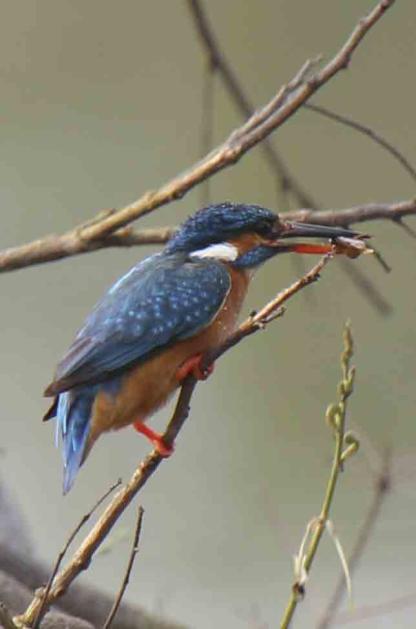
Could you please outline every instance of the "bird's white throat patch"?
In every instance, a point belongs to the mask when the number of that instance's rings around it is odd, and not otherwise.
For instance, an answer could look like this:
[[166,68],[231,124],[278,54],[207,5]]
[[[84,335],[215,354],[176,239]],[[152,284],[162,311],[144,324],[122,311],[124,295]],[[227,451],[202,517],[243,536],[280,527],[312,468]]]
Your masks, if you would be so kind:
[[211,258],[223,261],[235,261],[239,255],[238,248],[232,244],[228,242],[223,242],[214,244],[202,249],[192,252],[190,255],[191,258]]

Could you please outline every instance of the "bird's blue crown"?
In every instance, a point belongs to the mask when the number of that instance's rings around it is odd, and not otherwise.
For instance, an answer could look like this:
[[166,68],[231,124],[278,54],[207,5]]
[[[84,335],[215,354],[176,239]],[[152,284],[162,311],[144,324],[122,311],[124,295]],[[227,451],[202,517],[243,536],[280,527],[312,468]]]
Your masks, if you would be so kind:
[[172,253],[178,251],[192,251],[213,244],[225,241],[246,232],[254,232],[264,235],[270,232],[277,219],[276,215],[268,209],[255,205],[249,205],[227,202],[220,203],[202,208],[186,220],[170,240],[166,248],[167,252]]

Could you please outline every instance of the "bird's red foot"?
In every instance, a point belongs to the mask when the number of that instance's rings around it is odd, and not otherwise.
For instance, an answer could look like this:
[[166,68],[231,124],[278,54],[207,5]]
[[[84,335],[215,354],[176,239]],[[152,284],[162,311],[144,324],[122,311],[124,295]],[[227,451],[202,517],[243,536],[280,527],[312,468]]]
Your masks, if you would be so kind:
[[212,373],[214,369],[214,364],[212,364],[207,367],[202,368],[201,364],[203,356],[202,354],[196,354],[185,361],[179,368],[176,373],[176,377],[178,382],[182,382],[188,375],[192,375],[198,380],[206,380]]
[[162,457],[167,458],[173,453],[174,449],[174,445],[167,445],[164,441],[162,435],[154,431],[144,423],[139,420],[133,423],[135,430],[144,435],[154,446],[157,451]]

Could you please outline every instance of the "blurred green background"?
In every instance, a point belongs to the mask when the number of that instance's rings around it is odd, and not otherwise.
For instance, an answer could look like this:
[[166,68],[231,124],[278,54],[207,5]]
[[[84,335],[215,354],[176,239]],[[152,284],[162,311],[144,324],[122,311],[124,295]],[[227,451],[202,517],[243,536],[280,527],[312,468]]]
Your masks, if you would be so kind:
[[[306,524],[319,510],[332,454],[332,441],[324,420],[326,404],[334,399],[338,379],[342,326],[347,317],[352,320],[356,346],[357,384],[350,415],[359,433],[365,436],[362,452],[350,462],[338,488],[333,518],[345,549],[349,549],[372,496],[372,448],[393,445],[395,483],[354,582],[355,605],[372,604],[415,591],[415,399],[415,241],[394,225],[372,224],[368,229],[394,270],[388,276],[370,256],[355,261],[394,307],[390,317],[378,315],[337,264],[328,268],[321,282],[291,302],[285,317],[222,358],[212,378],[198,388],[192,404],[192,416],[178,439],[175,456],[159,470],[140,497],[146,511],[140,553],[126,598],[198,629],[276,627],[291,588],[293,559]],[[1,247],[15,245],[52,232],[62,232],[105,208],[121,206],[191,165],[200,154],[204,56],[184,2],[156,0],[109,2],[73,0],[5,0],[0,28]],[[128,429],[99,441],[69,496],[61,496],[61,458],[54,446],[53,425],[40,423],[47,404],[41,394],[58,360],[94,302],[113,281],[152,248],[107,250],[1,276],[1,366],[2,476],[25,511],[39,555],[50,562],[81,515],[117,477],[127,478],[149,446]],[[254,102],[261,106],[310,56],[335,53],[359,18],[374,2],[209,0],[208,13],[224,49]],[[321,90],[314,100],[375,127],[411,158],[415,158],[414,112],[415,104],[416,13],[413,1],[397,3],[360,46],[350,68]],[[414,185],[399,165],[366,138],[306,111],[298,113],[273,138],[294,173],[324,207],[341,208],[364,202],[406,199],[414,195]],[[277,209],[275,178],[257,147],[235,167],[218,174],[211,182],[212,200],[244,200]],[[305,599],[296,616],[295,627],[314,627],[340,568],[333,546],[325,539]],[[109,552],[98,556],[85,578],[113,593],[117,591],[128,553],[135,509],[130,509],[119,525]],[[299,270],[287,256],[270,263],[256,277],[246,305],[246,313],[293,280]],[[214,145],[240,122],[239,113],[217,80],[215,87]],[[142,225],[175,224],[200,206],[200,189],[144,219]],[[357,627],[414,627],[415,609],[407,608],[379,618],[356,623]],[[153,424],[162,427],[170,412],[166,408]]]

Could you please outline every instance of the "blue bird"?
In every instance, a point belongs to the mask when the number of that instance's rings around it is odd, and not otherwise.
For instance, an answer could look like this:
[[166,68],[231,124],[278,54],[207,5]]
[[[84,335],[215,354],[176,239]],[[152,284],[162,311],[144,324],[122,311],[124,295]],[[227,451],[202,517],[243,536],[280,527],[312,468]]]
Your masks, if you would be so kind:
[[163,442],[162,437],[146,425],[145,421],[164,405],[189,372],[201,380],[208,375],[201,370],[200,361],[203,353],[220,345],[234,329],[253,271],[265,261],[282,252],[323,253],[333,250],[331,244],[286,243],[287,237],[307,237],[333,239],[339,237],[357,237],[356,232],[342,228],[287,222],[269,210],[258,206],[226,202],[201,209],[183,223],[162,251],[140,262],[114,284],[92,311],[57,368],[54,380],[45,390],[45,396],[54,396],[54,402],[44,418],[57,417],[57,433],[62,438],[64,466],[64,494],[70,489],[77,473],[98,437],[105,432],[133,424],[136,429],[150,439],[161,454],[167,457],[171,451]]

